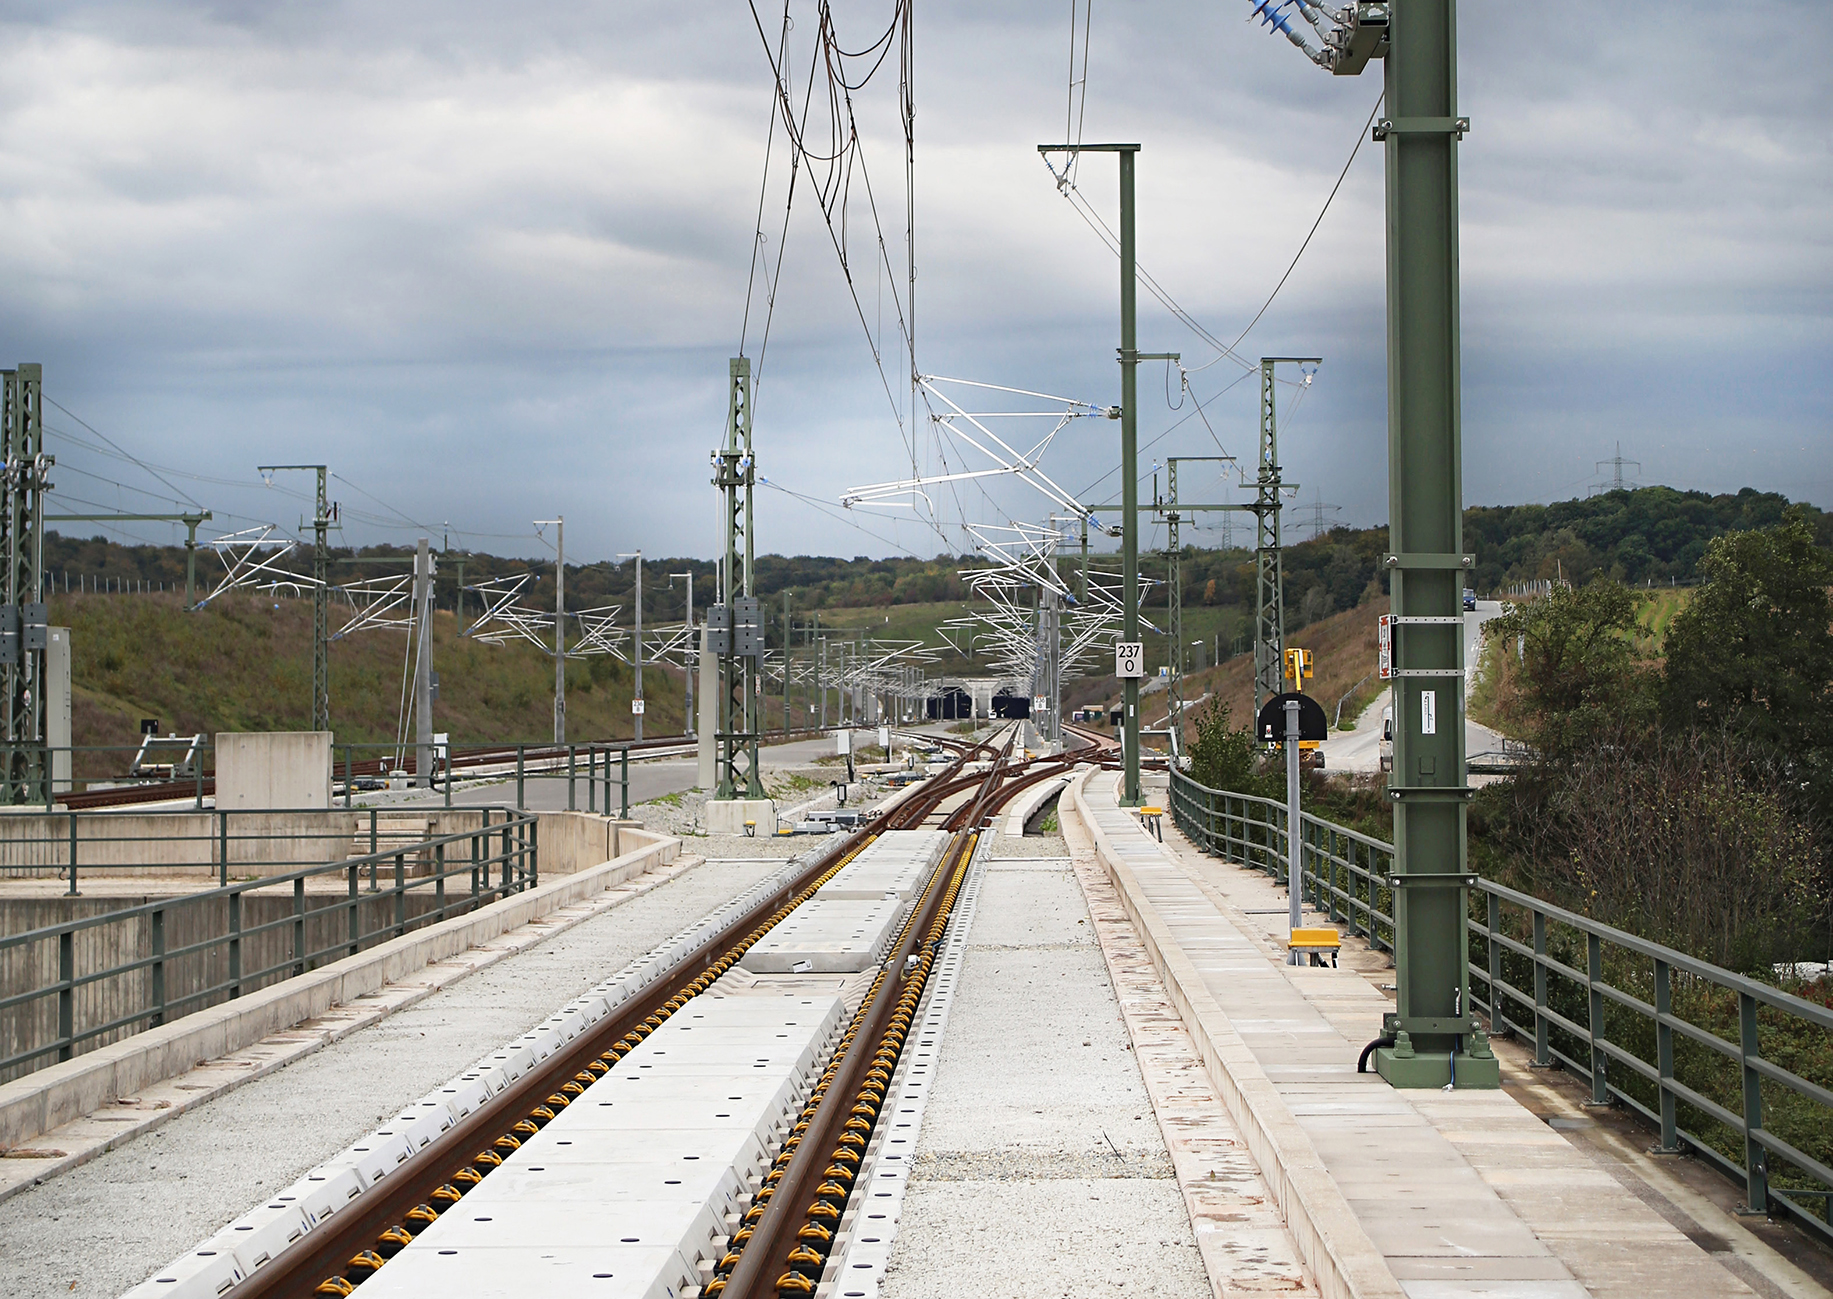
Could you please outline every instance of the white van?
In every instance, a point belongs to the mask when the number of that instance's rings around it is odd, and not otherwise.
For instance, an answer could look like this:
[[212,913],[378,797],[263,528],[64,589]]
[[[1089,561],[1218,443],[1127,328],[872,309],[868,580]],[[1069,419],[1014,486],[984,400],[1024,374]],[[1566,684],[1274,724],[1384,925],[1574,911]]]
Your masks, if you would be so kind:
[[1383,707],[1381,736],[1379,742],[1379,764],[1382,771],[1393,771],[1393,710],[1391,705]]

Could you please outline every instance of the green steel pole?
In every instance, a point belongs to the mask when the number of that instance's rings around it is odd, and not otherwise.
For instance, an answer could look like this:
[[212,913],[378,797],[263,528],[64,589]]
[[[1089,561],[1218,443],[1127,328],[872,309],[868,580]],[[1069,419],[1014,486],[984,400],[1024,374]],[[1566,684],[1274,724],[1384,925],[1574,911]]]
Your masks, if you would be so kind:
[[[1139,640],[1137,452],[1137,366],[1141,359],[1137,347],[1134,177],[1139,144],[1039,145],[1039,153],[1109,152],[1119,154],[1119,233],[1121,342],[1118,354],[1122,375],[1121,425],[1123,641]],[[1122,729],[1124,777],[1123,806],[1141,806],[1138,706],[1139,680],[1124,680]],[[1084,547],[1083,581],[1086,598],[1087,555]]]
[[[1122,503],[1123,640],[1139,641],[1137,454],[1137,369],[1134,175],[1137,147],[1119,152],[1120,182],[1121,344],[1122,390],[1121,451]],[[1130,677],[1123,682],[1123,722],[1124,806],[1141,806],[1138,704],[1139,680]]]
[[1402,0],[1390,10],[1384,113],[1375,135],[1385,141],[1390,499],[1390,571],[1395,626],[1395,753],[1388,793],[1395,803],[1395,902],[1397,1011],[1388,1017],[1397,1044],[1377,1052],[1377,1070],[1395,1086],[1497,1087],[1499,1068],[1470,1010],[1467,946],[1467,838],[1461,588],[1469,562],[1462,552],[1457,146],[1467,124],[1456,116],[1456,0]]
[[187,556],[186,598],[185,606],[188,610],[195,603],[195,576],[196,530],[200,520],[196,515],[186,518],[187,530],[187,540],[186,544]]

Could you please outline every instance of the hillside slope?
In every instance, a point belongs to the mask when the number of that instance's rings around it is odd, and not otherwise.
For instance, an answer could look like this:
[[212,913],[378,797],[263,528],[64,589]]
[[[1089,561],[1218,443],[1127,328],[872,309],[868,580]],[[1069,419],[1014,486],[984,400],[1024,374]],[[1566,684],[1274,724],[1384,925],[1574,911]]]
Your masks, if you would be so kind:
[[[77,744],[136,744],[141,718],[158,718],[167,733],[304,729],[310,722],[312,604],[309,600],[232,595],[197,613],[186,613],[178,594],[104,595],[54,596],[50,621],[72,628],[73,741]],[[491,646],[460,637],[453,613],[434,615],[434,665],[441,682],[434,723],[457,744],[549,740],[553,734],[553,658],[530,644]],[[330,659],[331,722],[339,742],[370,743],[394,740],[400,714],[408,637],[400,631],[370,631],[331,644]],[[631,736],[632,668],[599,656],[567,664],[568,734],[583,742]],[[651,666],[645,668],[646,734],[665,735],[683,732],[684,692],[681,674]]]
[[[1376,664],[1378,617],[1389,610],[1388,597],[1380,596],[1287,634],[1287,647],[1311,649],[1315,657],[1314,678],[1305,684],[1305,692],[1318,701],[1333,720],[1341,699],[1343,728],[1352,730],[1356,716],[1381,692],[1381,682],[1373,674]],[[1186,676],[1183,695],[1188,702],[1208,695],[1229,705],[1233,725],[1246,726],[1252,723],[1253,662],[1251,653],[1239,655],[1214,668]],[[1112,707],[1118,696],[1118,681],[1111,676],[1065,683],[1065,709],[1100,700]],[[1168,711],[1168,693],[1156,690],[1142,699],[1142,722],[1149,727],[1163,727]],[[1206,705],[1186,712],[1185,738],[1194,737],[1194,718]]]

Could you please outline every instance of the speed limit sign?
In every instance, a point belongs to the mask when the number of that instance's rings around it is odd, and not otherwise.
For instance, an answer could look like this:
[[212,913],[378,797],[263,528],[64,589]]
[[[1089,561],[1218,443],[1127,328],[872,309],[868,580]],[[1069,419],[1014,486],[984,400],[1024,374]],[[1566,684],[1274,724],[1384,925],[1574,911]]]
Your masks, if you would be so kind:
[[1116,666],[1115,675],[1122,679],[1139,679],[1144,677],[1144,642],[1116,642]]

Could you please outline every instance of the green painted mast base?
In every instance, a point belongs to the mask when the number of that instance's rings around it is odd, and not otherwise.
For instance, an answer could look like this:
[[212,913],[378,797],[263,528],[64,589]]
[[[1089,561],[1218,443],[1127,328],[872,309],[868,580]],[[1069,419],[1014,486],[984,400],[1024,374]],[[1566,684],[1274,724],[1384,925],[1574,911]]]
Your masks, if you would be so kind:
[[1395,1046],[1378,1048],[1374,1057],[1375,1071],[1393,1087],[1407,1089],[1446,1088],[1449,1084],[1456,1089],[1495,1090],[1501,1087],[1499,1062],[1490,1048],[1487,1035],[1482,1029],[1473,1027],[1469,1033],[1460,1037],[1462,1050],[1415,1052],[1408,1032],[1392,1030],[1391,1015],[1388,1027],[1395,1039]]
[[1493,1090],[1500,1088],[1499,1062],[1492,1056],[1485,1060],[1466,1054],[1436,1052],[1409,1054],[1406,1058],[1399,1057],[1393,1048],[1379,1048],[1375,1056],[1376,1071],[1393,1087],[1403,1089],[1444,1088],[1453,1081],[1453,1062],[1455,1062],[1455,1090]]

